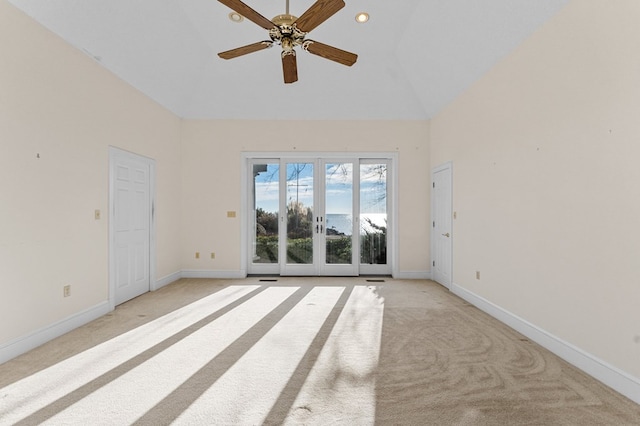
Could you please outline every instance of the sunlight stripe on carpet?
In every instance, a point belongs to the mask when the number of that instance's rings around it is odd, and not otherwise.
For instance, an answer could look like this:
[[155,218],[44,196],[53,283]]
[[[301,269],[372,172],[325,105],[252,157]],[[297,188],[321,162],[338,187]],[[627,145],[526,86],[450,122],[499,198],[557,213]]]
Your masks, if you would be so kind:
[[379,360],[384,308],[384,299],[378,295],[375,287],[367,286],[356,286],[344,309],[291,409],[285,422],[290,425],[311,424],[374,424],[376,400],[375,387],[375,373]]
[[58,425],[72,418],[73,424],[95,424],[101,419],[109,419],[109,424],[131,424],[179,386],[266,315],[274,309],[285,299],[298,289],[294,287],[271,287],[230,311],[144,363],[98,390],[52,418],[44,424]]
[[344,287],[315,287],[247,352],[232,367],[186,410],[178,418],[173,425],[213,424],[246,425],[261,424],[313,340],[327,317],[344,291]]
[[214,311],[222,308],[261,286],[255,285],[229,287],[107,341],[8,386],[0,390],[3,397],[0,401],[0,417],[9,424],[19,421],[45,406],[52,403],[85,384],[126,362],[135,356],[210,314]]

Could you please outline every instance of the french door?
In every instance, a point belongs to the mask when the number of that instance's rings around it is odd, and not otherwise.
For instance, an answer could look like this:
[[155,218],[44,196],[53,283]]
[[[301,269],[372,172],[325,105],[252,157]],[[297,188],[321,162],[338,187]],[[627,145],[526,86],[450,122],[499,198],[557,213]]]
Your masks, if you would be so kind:
[[390,162],[384,159],[367,160],[358,157],[344,158],[335,157],[327,158],[298,158],[250,159],[250,233],[248,273],[255,274],[355,276],[361,274],[390,274],[391,268],[387,261],[388,207],[389,203],[387,177]]

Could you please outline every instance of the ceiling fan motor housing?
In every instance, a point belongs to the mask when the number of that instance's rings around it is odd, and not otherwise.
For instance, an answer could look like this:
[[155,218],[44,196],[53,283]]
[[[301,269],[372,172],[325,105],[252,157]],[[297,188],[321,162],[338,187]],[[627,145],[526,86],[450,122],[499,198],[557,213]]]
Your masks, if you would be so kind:
[[271,21],[278,26],[283,25],[287,25],[291,26],[298,18],[295,16],[288,14],[282,14],[275,17],[274,17]]
[[269,35],[272,41],[283,46],[283,53],[293,53],[293,47],[298,46],[303,44],[306,33],[299,30],[294,24],[298,18],[289,14],[282,14],[273,18],[272,21],[276,26],[269,30]]

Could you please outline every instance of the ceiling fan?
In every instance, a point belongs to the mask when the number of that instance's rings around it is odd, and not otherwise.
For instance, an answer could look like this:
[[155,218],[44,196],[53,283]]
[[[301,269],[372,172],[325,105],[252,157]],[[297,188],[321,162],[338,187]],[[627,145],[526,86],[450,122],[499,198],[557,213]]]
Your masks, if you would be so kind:
[[296,52],[293,47],[298,46],[312,54],[349,66],[353,65],[357,59],[357,55],[313,40],[305,39],[306,35],[345,6],[344,0],[318,0],[298,18],[289,14],[289,0],[286,1],[286,13],[275,17],[270,21],[240,0],[217,0],[251,21],[268,30],[270,40],[262,41],[219,53],[218,56],[224,59],[230,59],[272,47],[274,43],[282,46],[282,59],[284,83],[293,83],[298,80],[297,71]]

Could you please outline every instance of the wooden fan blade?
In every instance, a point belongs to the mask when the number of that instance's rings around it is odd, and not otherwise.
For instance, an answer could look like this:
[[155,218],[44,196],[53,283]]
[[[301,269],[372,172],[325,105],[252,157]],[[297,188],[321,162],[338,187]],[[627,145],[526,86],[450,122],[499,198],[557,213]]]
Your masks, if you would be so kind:
[[353,65],[357,59],[357,55],[322,43],[311,40],[308,40],[303,46],[305,50],[311,53],[336,62],[349,66]]
[[276,26],[275,24],[244,3],[240,0],[217,0],[221,3],[227,6],[236,12],[260,26],[268,30],[269,30]]
[[269,48],[273,45],[273,41],[262,41],[230,50],[218,53],[218,57],[225,59],[232,59],[244,55],[265,49]]
[[296,27],[303,32],[309,32],[311,31],[329,18],[345,6],[345,2],[342,0],[318,0],[298,18],[295,22]]
[[283,73],[284,77],[284,83],[293,83],[298,80],[297,71],[297,63],[295,54],[287,54],[282,56]]

